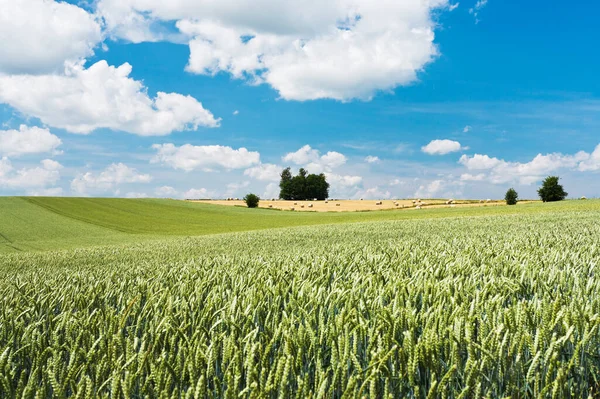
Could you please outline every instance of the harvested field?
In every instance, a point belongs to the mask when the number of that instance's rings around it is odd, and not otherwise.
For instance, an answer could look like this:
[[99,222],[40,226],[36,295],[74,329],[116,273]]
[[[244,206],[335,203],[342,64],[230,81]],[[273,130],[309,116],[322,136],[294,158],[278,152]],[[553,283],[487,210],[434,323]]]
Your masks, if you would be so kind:
[[[292,208],[296,211],[329,212],[366,211],[395,209],[406,210],[415,210],[418,203],[413,203],[413,199],[389,200],[338,200],[318,201],[309,201],[261,200],[258,207],[292,211]],[[457,200],[453,206],[458,207],[489,206],[505,206],[505,201],[501,200],[480,203],[479,200]],[[246,206],[243,200],[190,200],[190,202],[197,202],[231,206]],[[451,207],[452,205],[446,204],[447,200],[441,199],[433,199],[431,200],[422,200],[421,208],[438,208]],[[521,204],[535,202],[533,201],[522,201]],[[375,205],[380,201],[382,205]]]

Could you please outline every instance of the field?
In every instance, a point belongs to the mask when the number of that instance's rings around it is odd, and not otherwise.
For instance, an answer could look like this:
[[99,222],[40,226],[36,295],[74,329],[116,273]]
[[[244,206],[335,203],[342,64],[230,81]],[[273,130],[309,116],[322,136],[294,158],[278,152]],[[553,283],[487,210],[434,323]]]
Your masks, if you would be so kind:
[[[340,200],[318,201],[300,201],[268,200],[260,200],[259,207],[283,210],[292,210],[302,212],[350,212],[363,211],[386,210],[416,210],[417,202],[416,204],[411,200],[404,199],[400,200]],[[505,201],[492,201],[462,200],[454,201],[456,204],[446,204],[448,200],[438,199],[422,200],[420,207],[429,209],[436,208],[474,207],[505,206]],[[246,207],[243,200],[190,200],[190,202],[221,205],[231,206]],[[525,201],[520,204],[531,203],[535,201]]]
[[5,241],[0,261],[0,397],[161,398],[271,397],[324,398],[360,397],[471,398],[597,397],[600,393],[600,244],[600,201],[570,201],[552,204],[526,204],[513,207],[486,207],[338,213],[301,213],[155,200],[57,199],[0,198],[0,229]]

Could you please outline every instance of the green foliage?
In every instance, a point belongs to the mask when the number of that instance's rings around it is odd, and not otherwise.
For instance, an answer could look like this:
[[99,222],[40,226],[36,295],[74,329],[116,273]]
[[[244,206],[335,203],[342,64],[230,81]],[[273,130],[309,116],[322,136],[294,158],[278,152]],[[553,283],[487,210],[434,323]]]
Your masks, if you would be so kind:
[[543,202],[550,202],[561,201],[565,199],[569,194],[564,190],[563,186],[559,184],[559,177],[555,176],[549,176],[543,181],[542,186],[538,191],[539,196]]
[[248,208],[257,208],[259,204],[260,200],[260,199],[257,195],[250,193],[249,192],[243,199],[246,204]]
[[279,198],[284,199],[290,199],[292,195],[291,188],[291,184],[293,176],[292,177],[291,169],[288,167],[284,169],[280,175],[281,179],[280,180],[280,193]]
[[518,194],[513,188],[509,188],[511,189],[508,189],[505,196],[505,200],[507,205],[516,205],[518,201]]
[[313,200],[311,199],[326,200],[329,196],[329,184],[326,180],[326,176],[322,173],[318,175],[314,174],[309,174],[304,168],[300,168],[297,176],[292,176],[289,166],[288,168],[282,170],[280,184],[280,198],[286,200]]
[[600,295],[597,238],[600,234],[598,201],[576,201],[580,208],[542,207],[553,211],[471,217],[377,222],[231,234],[42,253],[13,253],[0,258],[0,397],[163,398],[343,397],[482,398],[597,397],[600,368]]

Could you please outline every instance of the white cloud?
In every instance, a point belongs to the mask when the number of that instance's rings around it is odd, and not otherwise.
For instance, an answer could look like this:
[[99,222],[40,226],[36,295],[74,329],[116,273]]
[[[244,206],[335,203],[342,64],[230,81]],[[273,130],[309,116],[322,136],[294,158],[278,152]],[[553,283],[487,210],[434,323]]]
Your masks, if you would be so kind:
[[347,197],[351,196],[350,192],[351,193],[358,189],[363,180],[362,176],[344,175],[340,175],[333,173],[325,173],[327,182],[330,184],[330,198],[336,198]]
[[195,189],[193,188],[186,191],[180,191],[170,186],[162,186],[155,189],[154,193],[157,197],[164,198],[171,198],[194,199],[207,199],[216,197],[216,193],[213,191],[205,188]]
[[170,186],[162,186],[155,189],[155,194],[159,197],[168,197],[173,198],[178,196],[178,191],[174,188]]
[[250,185],[248,181],[243,181],[245,182],[235,182],[227,184],[227,189],[226,194],[227,196],[231,196],[237,193],[240,193],[242,189],[246,188]]
[[330,172],[334,169],[339,167],[346,163],[347,159],[344,155],[338,152],[332,151],[327,152],[326,154],[321,156],[319,151],[310,147],[309,145],[306,145],[295,152],[289,153],[282,158],[283,162],[291,162],[306,167],[310,173],[315,173]]
[[74,62],[93,54],[93,49],[102,39],[101,27],[95,17],[78,7],[69,3],[44,0],[0,0],[0,73],[46,73],[60,70],[66,61]]
[[278,184],[276,183],[269,183],[266,187],[264,192],[261,198],[265,199],[278,198],[279,198],[280,188]]
[[239,113],[238,109],[237,111],[236,109],[233,113],[233,115],[238,115]]
[[375,156],[372,156],[370,155],[366,157],[365,160],[368,163],[376,163],[380,162],[380,161],[379,157]]
[[182,197],[186,199],[210,199],[214,197],[214,192],[206,189],[205,188],[202,188],[198,189],[190,189],[183,193]]
[[161,0],[99,0],[97,7],[111,33],[133,41],[156,40],[162,36],[151,28],[163,22],[175,20],[177,28],[189,38],[190,56],[187,70],[195,73],[213,75],[223,70],[236,78],[246,78],[253,82],[270,84],[286,100],[310,100],[328,98],[346,101],[354,98],[369,99],[378,91],[387,90],[414,82],[419,72],[439,54],[434,41],[434,30],[437,26],[431,15],[435,9],[450,7],[447,0],[341,0],[290,2],[275,0],[209,0],[205,1],[187,0],[168,2]]
[[462,174],[460,178],[461,181],[481,181],[485,180],[486,176],[484,173],[482,173],[475,175],[467,173],[463,174]]
[[271,181],[275,182],[280,180],[280,174],[283,168],[278,165],[272,164],[259,164],[259,165],[249,168],[244,171],[244,175],[258,180],[265,181]]
[[236,150],[230,147],[217,145],[205,146],[194,146],[190,144],[186,144],[178,147],[171,143],[165,144],[156,144],[151,147],[157,151],[151,162],[165,164],[173,168],[188,171],[196,170],[211,171],[215,168],[236,169],[247,168],[260,162],[260,153],[249,151],[245,148],[240,148]]
[[435,180],[425,185],[421,185],[415,193],[414,196],[420,198],[431,198],[436,196],[440,194],[445,187],[445,182],[442,180]]
[[463,129],[463,133],[467,133],[471,131],[472,129],[473,128],[469,125],[465,126]]
[[478,15],[481,9],[482,9],[487,5],[488,1],[489,0],[479,0],[475,3],[474,7],[469,9],[469,13],[473,15],[475,18],[475,24],[479,23]]
[[194,98],[175,93],[158,92],[155,98],[150,98],[142,83],[129,77],[133,67],[127,63],[117,67],[109,66],[106,61],[100,61],[86,69],[80,64],[70,65],[63,74],[39,75],[0,75],[0,102],[8,104],[24,114],[39,118],[43,123],[66,130],[73,133],[88,134],[96,129],[103,128],[127,132],[143,136],[153,136],[166,135],[179,130],[195,130],[199,127],[218,127],[219,121]]
[[391,194],[389,190],[383,191],[377,186],[364,190],[359,190],[354,196],[355,199],[361,198],[368,199],[387,199],[391,197]]
[[152,179],[151,175],[139,173],[136,169],[129,167],[122,163],[113,163],[100,173],[96,174],[92,172],[88,172],[84,174],[80,174],[73,179],[71,183],[71,188],[74,193],[81,195],[87,195],[91,192],[105,192],[112,189],[121,184],[128,183],[149,183]]
[[389,186],[393,186],[404,185],[405,183],[405,182],[399,179],[395,179],[389,182]]
[[585,157],[578,165],[578,170],[583,171],[595,171],[600,170],[600,143],[592,153],[587,156],[583,154],[580,154],[582,158]]
[[0,158],[0,187],[10,190],[35,189],[39,189],[54,185],[60,180],[60,170],[62,167],[58,162],[50,160],[45,160],[41,161],[41,167],[15,169],[10,160],[6,157]]
[[433,140],[428,144],[426,146],[422,147],[422,151],[430,155],[443,155],[454,152],[460,151],[467,148],[461,146],[461,144],[457,141],[449,140],[445,139],[443,140]]
[[487,172],[487,176],[481,173],[475,176],[468,174],[463,174],[460,179],[464,181],[471,180],[475,180],[479,181],[483,180],[482,174],[489,181],[494,184],[502,184],[515,181],[527,186],[543,179],[547,174],[562,170],[567,170],[590,171],[600,170],[600,145],[591,153],[581,151],[573,155],[566,155],[558,153],[547,154],[545,155],[539,154],[530,161],[525,163],[517,162],[510,162],[486,155],[476,154],[472,156],[463,155],[458,162],[463,165],[469,170],[483,171]]
[[25,125],[21,125],[19,130],[0,130],[0,155],[14,157],[28,154],[47,153],[57,153],[56,149],[62,144],[61,140],[56,136],[51,133],[48,129],[35,127],[29,127]]

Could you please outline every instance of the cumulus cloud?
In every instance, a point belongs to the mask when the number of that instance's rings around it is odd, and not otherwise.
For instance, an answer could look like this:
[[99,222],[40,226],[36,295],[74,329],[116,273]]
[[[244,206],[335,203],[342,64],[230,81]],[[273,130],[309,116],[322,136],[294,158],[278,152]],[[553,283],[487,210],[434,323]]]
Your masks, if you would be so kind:
[[369,163],[376,163],[380,162],[380,161],[379,157],[375,156],[367,156],[365,159],[366,162]]
[[436,180],[420,186],[415,193],[415,197],[420,198],[432,198],[440,195],[445,188],[447,183],[442,180]]
[[541,180],[548,174],[561,170],[576,170],[584,172],[600,170],[600,145],[598,145],[592,153],[581,151],[572,155],[566,155],[558,153],[547,154],[545,155],[539,154],[528,162],[510,162],[486,155],[476,154],[472,156],[463,155],[458,162],[465,166],[468,170],[475,171],[484,171],[474,176],[470,174],[463,174],[460,179],[464,181],[471,180],[475,180],[480,181],[485,179],[494,184],[502,184],[515,181],[525,185],[532,184]]
[[164,164],[176,169],[181,169],[185,171],[199,170],[206,171],[212,171],[216,168],[229,169],[235,169],[248,168],[253,165],[260,163],[260,154],[257,152],[249,151],[245,148],[240,148],[236,150],[230,147],[217,145],[203,146],[195,146],[190,144],[186,144],[178,147],[171,143],[165,144],[156,144],[151,147],[156,150],[156,155],[152,158],[151,162]]
[[456,152],[460,151],[467,148],[461,146],[461,144],[457,141],[449,140],[445,139],[443,140],[433,140],[427,145],[422,147],[422,151],[430,155],[444,155],[449,153]]
[[244,171],[244,175],[248,176],[254,179],[262,181],[280,181],[280,174],[283,168],[278,165],[272,164],[259,164],[259,165],[249,168]]
[[49,153],[57,153],[57,149],[62,143],[60,139],[45,128],[33,127],[29,127],[25,125],[21,125],[18,130],[0,130],[0,155],[11,157],[15,157],[28,154]]
[[62,69],[65,61],[74,62],[93,54],[93,49],[102,39],[101,27],[96,18],[81,8],[69,3],[43,0],[0,0],[0,69],[0,73],[16,74],[25,73],[35,74],[40,73],[48,73]]
[[0,158],[0,187],[9,190],[36,189],[40,189],[55,185],[60,180],[60,169],[63,167],[57,162],[52,160],[46,159],[40,162],[41,166],[30,168],[24,168],[18,169],[14,168],[11,162],[7,157]]
[[280,188],[278,184],[276,183],[269,183],[266,187],[263,194],[262,194],[261,198],[267,199],[268,198],[279,198]]
[[158,92],[155,98],[150,98],[142,83],[129,77],[133,67],[127,63],[117,67],[109,66],[106,61],[100,61],[86,69],[80,63],[68,66],[64,74],[34,75],[0,75],[0,102],[8,104],[24,114],[38,118],[47,125],[62,128],[72,133],[87,134],[99,128],[106,128],[118,131],[123,131],[143,136],[153,136],[166,135],[178,130],[195,130],[201,127],[218,127],[219,121],[194,98],[175,93]]
[[319,151],[310,147],[310,145],[306,145],[295,152],[288,153],[282,158],[283,162],[289,162],[306,167],[310,173],[316,173],[329,172],[339,167],[346,163],[347,159],[343,154],[334,151],[330,151],[323,155],[321,155]]
[[463,133],[467,133],[471,131],[472,129],[473,128],[469,125],[465,126],[463,129]]
[[129,183],[149,183],[153,178],[148,174],[140,174],[137,170],[122,163],[113,163],[100,173],[89,172],[76,176],[71,183],[71,190],[78,195],[87,195],[96,192],[105,192],[113,189],[120,184]]
[[212,75],[224,71],[236,78],[244,78],[256,83],[267,83],[277,90],[282,98],[290,100],[310,100],[328,98],[345,101],[356,98],[369,99],[378,91],[387,90],[414,82],[419,72],[439,54],[433,38],[436,24],[432,16],[435,9],[450,8],[447,0],[407,0],[400,2],[392,0],[309,0],[301,2],[285,2],[278,0],[211,0],[207,1],[185,0],[170,2],[159,0],[99,0],[97,7],[111,33],[135,42],[160,39],[161,35],[151,28],[162,22],[175,20],[178,30],[189,39],[190,55],[187,70],[194,73]]

